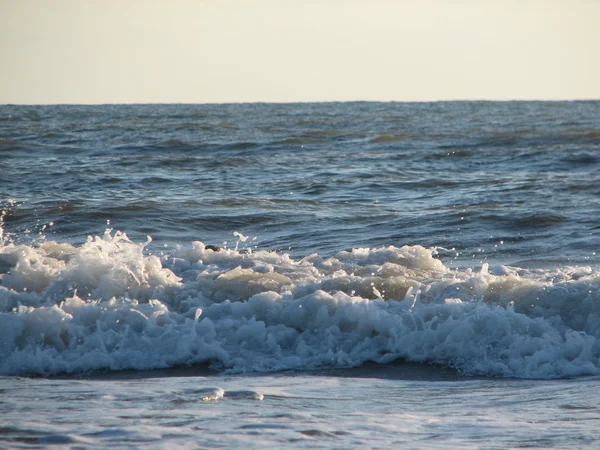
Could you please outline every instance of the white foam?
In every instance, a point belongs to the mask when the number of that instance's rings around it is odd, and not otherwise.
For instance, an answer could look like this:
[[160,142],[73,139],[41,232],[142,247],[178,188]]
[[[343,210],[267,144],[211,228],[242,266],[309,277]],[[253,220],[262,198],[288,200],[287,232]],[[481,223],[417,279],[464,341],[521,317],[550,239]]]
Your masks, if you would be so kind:
[[3,243],[0,249],[1,282],[0,287],[0,375],[88,371],[99,369],[150,369],[206,362],[234,372],[246,372],[357,366],[367,361],[388,362],[397,358],[448,365],[464,373],[527,378],[548,378],[600,374],[600,313],[596,310],[600,297],[600,272],[588,267],[530,271],[512,267],[482,267],[460,270],[450,269],[435,257],[435,251],[418,246],[347,250],[327,259],[314,254],[297,261],[288,255],[263,251],[211,250],[198,241],[161,258],[147,253],[146,245],[130,241],[125,234],[108,230],[103,236],[90,238],[80,247],[50,241],[36,247]]

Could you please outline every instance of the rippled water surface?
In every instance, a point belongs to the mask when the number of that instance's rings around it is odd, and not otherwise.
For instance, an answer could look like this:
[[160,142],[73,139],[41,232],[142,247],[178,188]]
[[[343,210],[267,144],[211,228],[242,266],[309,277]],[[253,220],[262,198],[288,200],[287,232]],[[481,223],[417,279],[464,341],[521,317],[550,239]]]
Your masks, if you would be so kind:
[[600,106],[598,102],[448,102],[440,103],[390,103],[90,106],[0,106],[1,197],[15,200],[19,206],[9,210],[5,218],[7,231],[18,234],[52,223],[51,232],[63,239],[82,241],[91,233],[101,233],[107,222],[137,239],[150,234],[156,243],[181,243],[196,240],[217,244],[231,240],[233,230],[256,237],[261,248],[291,250],[293,254],[334,253],[344,248],[407,244],[455,248],[462,260],[491,257],[508,263],[597,261],[593,252],[598,249]]
[[514,380],[420,380],[412,373],[413,379],[353,376],[352,372],[341,378],[320,374],[305,376],[293,374],[252,377],[213,377],[193,376],[95,380],[5,380],[3,394],[6,400],[0,407],[6,418],[1,428],[0,440],[14,448],[50,447],[55,446],[78,448],[172,448],[176,447],[215,448],[374,448],[596,448],[598,444],[597,428],[600,415],[597,379],[574,381],[537,382]]

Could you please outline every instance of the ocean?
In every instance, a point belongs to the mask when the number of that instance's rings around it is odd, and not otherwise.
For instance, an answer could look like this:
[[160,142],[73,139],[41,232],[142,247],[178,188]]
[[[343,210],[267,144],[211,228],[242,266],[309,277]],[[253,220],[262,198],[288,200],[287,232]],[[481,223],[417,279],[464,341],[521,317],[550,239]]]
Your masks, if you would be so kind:
[[598,448],[600,438],[600,101],[550,102],[463,102],[372,102],[274,104],[35,106],[0,105],[0,447],[13,448],[285,448]]

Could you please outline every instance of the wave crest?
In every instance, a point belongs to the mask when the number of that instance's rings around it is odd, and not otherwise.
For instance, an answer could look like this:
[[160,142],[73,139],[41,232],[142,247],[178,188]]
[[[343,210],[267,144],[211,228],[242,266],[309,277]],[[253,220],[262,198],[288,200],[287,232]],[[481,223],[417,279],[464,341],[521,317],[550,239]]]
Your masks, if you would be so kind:
[[209,362],[216,368],[237,372],[247,372],[358,366],[368,361],[385,363],[396,359],[443,364],[464,374],[529,378],[548,378],[600,374],[600,316],[596,311],[599,299],[600,273],[588,267],[529,270],[506,266],[450,269],[437,258],[435,249],[413,246],[352,249],[324,259],[315,253],[298,260],[285,253],[217,248],[198,241],[160,257],[149,252],[145,243],[134,243],[123,233],[107,230],[103,236],[91,237],[81,246],[49,241],[39,246],[4,244],[0,248],[0,374],[9,375],[86,372],[94,370],[151,369]]

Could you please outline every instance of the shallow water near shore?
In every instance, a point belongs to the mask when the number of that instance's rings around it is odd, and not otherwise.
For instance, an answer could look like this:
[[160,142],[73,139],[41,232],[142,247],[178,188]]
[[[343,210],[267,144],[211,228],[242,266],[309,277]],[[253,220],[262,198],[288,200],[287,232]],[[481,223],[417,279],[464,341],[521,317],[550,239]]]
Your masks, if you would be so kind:
[[582,102],[491,102],[196,105],[0,106],[0,446],[94,448],[123,447],[173,448],[289,447],[316,448],[595,448],[598,444],[600,353],[600,101]]
[[2,379],[4,422],[2,428],[2,442],[15,448],[45,447],[54,445],[96,448],[118,447],[171,448],[175,447],[230,448],[242,445],[251,448],[389,448],[396,445],[406,448],[593,448],[598,444],[597,427],[600,414],[598,391],[600,379],[596,377],[573,380],[539,381],[448,376],[446,380],[427,367],[397,367],[384,369],[373,367],[343,374],[301,372],[243,376],[192,375],[191,371],[164,373],[65,379],[6,378]]

